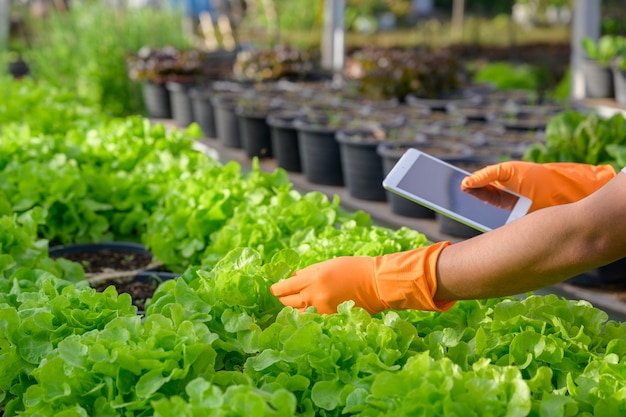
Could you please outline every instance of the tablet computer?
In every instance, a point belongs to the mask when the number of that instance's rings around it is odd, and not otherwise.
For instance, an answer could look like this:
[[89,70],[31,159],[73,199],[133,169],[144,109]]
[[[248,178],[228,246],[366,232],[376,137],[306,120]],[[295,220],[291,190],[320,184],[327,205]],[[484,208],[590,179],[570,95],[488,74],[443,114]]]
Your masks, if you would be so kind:
[[527,214],[531,204],[530,199],[495,185],[490,185],[478,189],[466,190],[461,189],[461,181],[470,173],[437,158],[411,147],[399,160],[383,180],[383,187],[388,190],[483,232],[489,231],[511,222]]

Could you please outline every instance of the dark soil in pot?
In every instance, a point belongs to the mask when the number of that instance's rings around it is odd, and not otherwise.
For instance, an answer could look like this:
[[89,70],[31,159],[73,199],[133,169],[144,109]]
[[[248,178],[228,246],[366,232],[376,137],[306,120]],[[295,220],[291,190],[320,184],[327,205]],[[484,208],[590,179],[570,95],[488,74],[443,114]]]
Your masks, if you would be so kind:
[[91,286],[98,291],[102,292],[111,285],[115,287],[118,294],[126,293],[130,295],[132,299],[132,303],[138,308],[138,314],[144,314],[147,301],[151,298],[158,287],[162,282],[176,278],[178,274],[163,272],[140,272],[134,275],[124,276],[102,282]]
[[130,242],[107,242],[105,243],[95,243],[75,244],[63,246],[54,246],[49,249],[49,256],[52,258],[64,258],[81,264],[86,274],[92,274],[105,273],[117,271],[123,271],[140,270],[154,267],[153,256],[143,245]]

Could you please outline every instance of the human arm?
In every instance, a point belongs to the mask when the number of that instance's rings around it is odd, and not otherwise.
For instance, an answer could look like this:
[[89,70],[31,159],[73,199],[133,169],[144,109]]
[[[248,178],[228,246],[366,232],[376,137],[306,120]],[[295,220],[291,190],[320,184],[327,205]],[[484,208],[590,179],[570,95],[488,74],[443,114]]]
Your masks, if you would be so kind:
[[[285,304],[302,310],[309,306],[316,306],[321,313],[334,313],[339,303],[352,299],[372,313],[391,307],[442,311],[450,307],[455,300],[468,299],[479,299],[517,294],[545,287],[590,269],[612,262],[626,255],[626,174],[619,174],[596,193],[575,203],[551,207],[530,214],[498,229],[453,245],[443,242],[436,243],[431,247],[377,257],[342,257],[319,263],[297,272],[296,276],[273,285],[272,292]],[[381,302],[381,292],[378,286],[379,276],[391,277],[382,288],[392,293],[394,304]],[[393,277],[401,278],[394,294]]]
[[599,266],[604,265],[626,256],[626,174],[620,173],[595,193],[574,203],[550,207],[534,212],[507,225],[448,247],[439,255],[437,269],[437,290],[434,296],[435,300],[479,299],[517,294],[545,287]]

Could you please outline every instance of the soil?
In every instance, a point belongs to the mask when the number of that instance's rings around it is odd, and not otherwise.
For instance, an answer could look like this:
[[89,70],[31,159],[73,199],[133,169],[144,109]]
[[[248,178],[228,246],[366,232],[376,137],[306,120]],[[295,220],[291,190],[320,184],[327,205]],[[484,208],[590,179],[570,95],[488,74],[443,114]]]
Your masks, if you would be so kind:
[[146,300],[151,298],[159,283],[158,279],[148,279],[136,280],[133,273],[121,277],[115,272],[142,270],[149,266],[153,260],[151,254],[137,252],[129,250],[122,250],[100,249],[102,250],[80,252],[63,255],[63,258],[82,264],[89,280],[97,278],[97,274],[104,274],[113,273],[117,277],[111,278],[94,280],[90,285],[98,291],[101,292],[111,285],[115,286],[118,294],[127,293],[131,296],[133,303],[140,312],[144,311]]
[[103,249],[97,251],[76,253],[63,255],[63,258],[82,264],[86,273],[97,273],[115,271],[123,271],[143,269],[151,263],[152,259],[151,255],[129,251]]
[[[94,287],[97,291],[101,292],[111,285],[115,285],[118,294],[126,293],[130,295],[133,301],[133,305],[135,305],[140,313],[141,312],[145,311],[145,304],[148,299],[152,297],[159,283],[158,281],[137,281],[123,282],[123,280],[114,280],[110,282],[100,284]],[[126,278],[127,281],[130,278]]]

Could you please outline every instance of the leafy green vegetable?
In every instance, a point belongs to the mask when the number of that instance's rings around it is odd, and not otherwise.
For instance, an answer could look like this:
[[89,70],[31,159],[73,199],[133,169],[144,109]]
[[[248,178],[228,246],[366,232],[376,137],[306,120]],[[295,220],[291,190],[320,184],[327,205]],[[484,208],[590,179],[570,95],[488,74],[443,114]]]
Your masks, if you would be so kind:
[[583,37],[582,42],[582,46],[588,57],[597,61],[600,65],[608,67],[612,62],[612,60],[626,47],[626,38],[614,35],[604,35],[599,38],[597,42],[588,36]]
[[544,163],[549,162],[577,162],[597,165],[602,164],[611,164],[618,169],[623,166],[617,158],[618,146],[626,145],[626,119],[622,114],[617,114],[607,119],[603,118],[594,112],[587,115],[574,111],[564,111],[551,118],[548,123],[546,130],[546,139],[545,144],[534,144],[528,147],[523,159],[528,161]]

